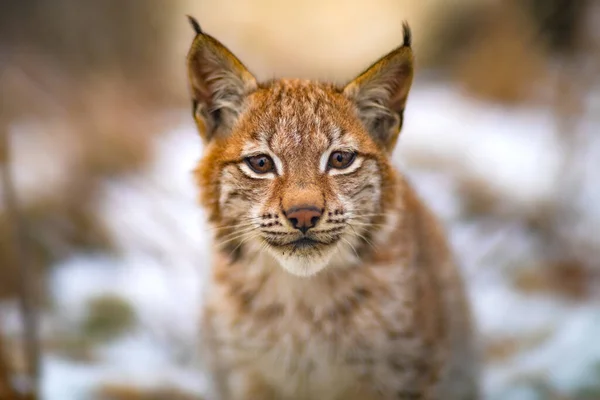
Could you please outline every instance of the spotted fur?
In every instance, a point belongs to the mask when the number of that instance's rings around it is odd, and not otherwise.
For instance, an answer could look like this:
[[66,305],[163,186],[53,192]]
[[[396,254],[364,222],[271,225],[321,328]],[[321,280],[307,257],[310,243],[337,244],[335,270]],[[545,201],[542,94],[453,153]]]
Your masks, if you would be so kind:
[[[214,400],[318,400],[475,399],[478,395],[476,356],[473,344],[470,308],[442,228],[402,175],[394,169],[389,158],[401,129],[402,117],[414,73],[409,27],[405,25],[404,44],[386,55],[345,86],[313,81],[285,79],[259,83],[232,53],[193,22],[196,36],[187,58],[195,120],[206,147],[196,172],[202,202],[214,227],[214,257],[202,320],[204,358],[211,373]],[[303,234],[292,226],[286,210],[306,204],[323,214],[306,235],[312,240],[308,246],[298,244]],[[328,159],[334,150],[356,153],[353,163],[345,169],[331,169]],[[266,155],[273,160],[273,169],[259,174],[247,163],[247,157]]]

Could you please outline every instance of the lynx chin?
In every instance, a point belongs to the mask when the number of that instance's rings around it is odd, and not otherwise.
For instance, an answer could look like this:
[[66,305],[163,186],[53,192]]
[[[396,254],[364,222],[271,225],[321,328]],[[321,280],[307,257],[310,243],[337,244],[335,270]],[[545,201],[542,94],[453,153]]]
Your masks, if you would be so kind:
[[202,204],[214,229],[214,251],[201,322],[202,356],[211,379],[210,400],[324,400],[479,399],[478,358],[471,312],[463,282],[441,225],[389,159],[402,129],[404,111],[413,78],[413,57],[410,28],[405,22],[402,43],[345,85],[294,79],[283,79],[260,82],[222,43],[203,31],[197,21],[189,17],[196,34],[186,59],[194,119],[203,142],[203,154],[195,171]]

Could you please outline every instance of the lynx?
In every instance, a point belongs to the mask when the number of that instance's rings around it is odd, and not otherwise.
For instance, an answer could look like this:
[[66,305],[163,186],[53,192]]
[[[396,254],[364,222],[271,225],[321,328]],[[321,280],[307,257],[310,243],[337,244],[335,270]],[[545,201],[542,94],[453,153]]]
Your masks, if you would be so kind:
[[464,285],[440,223],[423,203],[404,176],[394,168],[390,159],[403,124],[403,114],[414,75],[410,27],[404,22],[403,43],[345,85],[297,79],[281,79],[261,82],[220,42],[203,31],[197,21],[189,17],[196,34],[186,59],[194,119],[205,147],[195,173],[202,204],[214,229],[214,251],[201,322],[203,355],[211,380],[211,400],[327,400],[478,399],[477,357],[471,313]]

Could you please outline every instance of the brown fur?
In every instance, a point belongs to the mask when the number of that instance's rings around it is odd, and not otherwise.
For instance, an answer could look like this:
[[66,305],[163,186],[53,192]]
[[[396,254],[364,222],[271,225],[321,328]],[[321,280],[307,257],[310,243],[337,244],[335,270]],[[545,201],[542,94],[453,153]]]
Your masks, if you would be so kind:
[[[478,393],[470,311],[460,277],[440,225],[400,173],[393,168],[389,156],[396,143],[413,74],[413,62],[408,25],[403,45],[384,57],[344,87],[315,81],[281,80],[259,83],[232,53],[195,25],[197,34],[187,59],[196,122],[205,144],[204,155],[196,171],[202,202],[214,227],[216,246],[202,322],[205,361],[211,373],[215,398],[229,400],[270,399],[362,399],[475,399]],[[286,210],[306,205],[323,211],[320,220],[307,234],[319,244],[304,247],[292,243],[304,236],[287,221]],[[243,159],[262,153],[274,158],[275,172],[255,174]],[[352,151],[357,159],[345,170],[327,168],[330,151]]]

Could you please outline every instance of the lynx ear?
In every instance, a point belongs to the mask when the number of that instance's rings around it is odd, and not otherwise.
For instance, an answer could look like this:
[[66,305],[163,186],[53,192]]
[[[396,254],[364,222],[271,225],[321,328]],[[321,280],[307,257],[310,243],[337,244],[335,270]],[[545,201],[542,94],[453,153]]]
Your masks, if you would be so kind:
[[403,44],[373,64],[344,88],[344,94],[349,98],[354,101],[358,109],[360,119],[375,140],[389,152],[393,150],[401,129],[403,121],[403,113],[413,78],[413,56],[411,48],[411,33],[410,28],[406,22],[403,25]]
[[203,32],[195,19],[188,16],[196,35],[187,56],[187,66],[192,98],[193,114],[202,138],[206,142],[217,136],[226,134],[231,128],[240,114],[245,96],[257,88],[257,81],[241,62],[223,45],[217,40]]

